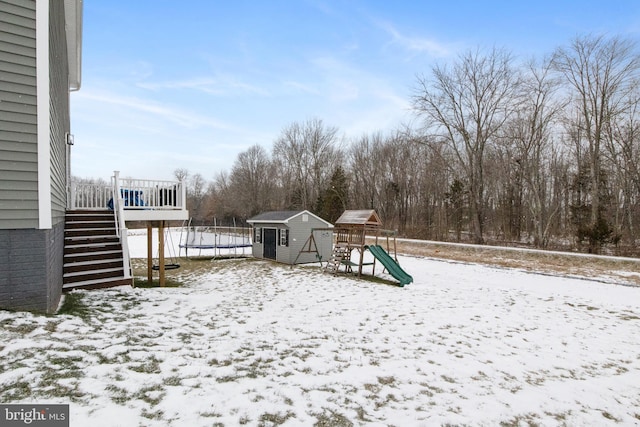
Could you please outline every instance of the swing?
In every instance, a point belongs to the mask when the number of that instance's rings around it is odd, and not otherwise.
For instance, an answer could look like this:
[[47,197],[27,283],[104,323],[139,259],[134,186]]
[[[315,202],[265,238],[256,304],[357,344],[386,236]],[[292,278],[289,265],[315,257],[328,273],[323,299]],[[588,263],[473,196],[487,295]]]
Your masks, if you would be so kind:
[[[177,261],[175,257],[175,253],[172,236],[169,232],[169,227],[167,227],[164,232],[165,234],[165,242],[170,241],[169,250],[170,258],[170,262],[164,264],[164,270],[174,270],[180,268],[180,264]],[[156,271],[160,271],[160,265],[152,265],[152,270]],[[159,262],[159,255],[158,260]],[[168,235],[168,240],[167,238]]]

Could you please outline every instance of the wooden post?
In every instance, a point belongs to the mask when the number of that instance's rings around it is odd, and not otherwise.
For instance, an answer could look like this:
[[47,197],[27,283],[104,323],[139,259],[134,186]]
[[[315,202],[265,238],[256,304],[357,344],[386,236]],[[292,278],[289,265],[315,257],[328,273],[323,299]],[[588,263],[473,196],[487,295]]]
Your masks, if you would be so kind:
[[394,233],[393,237],[394,249],[394,258],[396,262],[398,262],[397,255],[396,235]]
[[366,232],[364,227],[363,226],[362,233],[360,243],[360,247],[359,252],[360,250],[360,255],[358,272],[358,276],[359,278],[362,274],[363,265],[364,257],[364,249],[366,236]]
[[147,223],[147,275],[148,285],[150,286],[152,282],[153,276],[152,277],[153,272],[152,268],[153,258],[153,247],[152,224],[149,220]]
[[[373,259],[372,272],[372,276],[375,276],[376,266],[376,258],[374,255]],[[376,229],[375,238],[375,245],[378,245],[378,241],[379,231],[380,230]]]
[[158,267],[159,275],[159,283],[160,287],[165,287],[165,270],[164,247],[164,221],[160,221],[158,230],[159,246],[159,269]]

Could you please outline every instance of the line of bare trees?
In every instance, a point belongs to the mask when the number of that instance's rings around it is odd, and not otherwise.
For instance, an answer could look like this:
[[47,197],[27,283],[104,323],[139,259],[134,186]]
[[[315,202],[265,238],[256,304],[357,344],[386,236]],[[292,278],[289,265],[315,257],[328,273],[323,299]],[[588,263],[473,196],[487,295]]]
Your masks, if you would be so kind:
[[500,49],[468,51],[446,64],[437,64],[427,73],[417,76],[411,100],[419,126],[400,125],[391,133],[372,132],[353,140],[344,140],[338,129],[316,119],[293,123],[284,128],[269,152],[258,144],[239,154],[229,172],[221,172],[208,184],[200,175],[188,176],[188,171],[176,170],[177,178],[188,178],[190,211],[198,221],[207,222],[213,217],[245,219],[265,210],[310,209],[332,222],[345,209],[376,209],[388,228],[397,229],[401,235],[428,239],[529,244],[543,248],[565,246],[598,253],[604,247],[634,248],[640,217],[640,57],[633,41],[621,38],[589,35],[577,38],[545,58],[518,64],[510,52]]

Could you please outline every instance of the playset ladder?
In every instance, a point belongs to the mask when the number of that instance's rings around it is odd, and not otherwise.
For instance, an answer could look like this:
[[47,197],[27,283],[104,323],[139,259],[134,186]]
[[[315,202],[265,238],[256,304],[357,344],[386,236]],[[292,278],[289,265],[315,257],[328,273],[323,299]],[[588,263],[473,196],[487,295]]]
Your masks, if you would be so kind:
[[327,272],[328,271],[332,273],[337,273],[344,259],[350,260],[351,250],[348,245],[339,243],[335,245],[335,246],[330,260],[325,268]]

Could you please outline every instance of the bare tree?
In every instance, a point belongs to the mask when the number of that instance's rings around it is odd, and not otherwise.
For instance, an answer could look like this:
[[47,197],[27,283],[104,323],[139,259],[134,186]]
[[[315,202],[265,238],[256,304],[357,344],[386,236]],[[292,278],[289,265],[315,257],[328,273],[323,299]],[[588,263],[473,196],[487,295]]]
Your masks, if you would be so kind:
[[189,171],[185,168],[176,168],[173,173],[175,178],[179,181],[182,181],[186,183],[186,181],[189,175]]
[[216,175],[210,189],[211,196],[207,203],[208,205],[207,209],[210,213],[212,217],[221,218],[233,217],[238,216],[234,209],[233,205],[235,200],[232,191],[228,172],[222,171]]
[[285,205],[292,208],[311,209],[316,202],[320,193],[326,186],[332,173],[340,163],[340,151],[338,135],[338,131],[336,127],[325,126],[321,119],[314,119],[301,123],[295,122],[284,129],[274,145],[272,157],[277,162],[280,175],[280,182],[288,199]]
[[640,87],[630,93],[629,109],[610,123],[606,138],[606,145],[609,163],[614,171],[617,191],[614,192],[616,199],[614,205],[616,209],[615,222],[616,228],[626,229],[626,236],[632,244],[635,239],[636,216],[640,206],[640,201],[637,196],[640,192]]
[[371,135],[363,135],[352,144],[349,150],[348,163],[351,173],[351,194],[352,206],[361,209],[376,209],[384,221],[385,227],[396,228],[403,234],[425,228],[425,214],[420,210],[425,208],[423,197],[430,198],[421,190],[429,185],[425,173],[428,147],[422,143],[417,143],[420,137],[404,124],[387,137],[378,132]]
[[234,209],[241,218],[245,219],[257,214],[262,211],[271,209],[273,201],[273,174],[274,170],[270,159],[265,149],[258,145],[254,145],[247,150],[239,154],[232,168],[229,180],[231,192],[228,195],[232,197]]
[[206,222],[207,219],[202,209],[204,205],[206,196],[206,192],[208,185],[208,183],[200,173],[196,173],[189,178],[187,188],[187,208],[189,209],[191,217],[198,222]]
[[432,137],[437,138],[449,145],[455,154],[469,187],[470,205],[475,242],[484,242],[483,232],[485,217],[484,185],[485,149],[495,138],[516,104],[517,74],[513,68],[511,55],[506,51],[494,49],[485,55],[481,51],[469,52],[460,56],[450,69],[445,66],[435,65],[431,71],[432,77],[418,76],[418,86],[412,99],[414,110],[425,119],[425,124]]
[[348,166],[351,172],[351,198],[354,208],[361,209],[379,209],[380,197],[380,190],[378,182],[383,176],[384,172],[382,169],[382,156],[383,136],[379,132],[372,135],[364,135],[352,143],[348,151]]
[[590,235],[591,249],[598,250],[594,246],[602,243],[610,233],[604,212],[606,207],[601,204],[606,171],[602,170],[603,162],[603,148],[607,131],[615,120],[629,108],[629,94],[634,88],[634,83],[638,79],[640,68],[640,59],[634,42],[616,37],[590,36],[575,38],[569,46],[557,49],[554,55],[554,66],[572,89],[573,100],[580,117],[573,126],[580,131],[580,143],[584,141],[586,150],[585,155],[585,163],[588,170],[588,184],[583,187],[588,194],[589,223],[582,226],[582,231]]
[[551,193],[550,188],[551,182],[550,166],[556,154],[553,149],[553,134],[554,126],[562,110],[563,106],[556,95],[559,88],[559,82],[552,74],[551,60],[544,60],[539,63],[533,60],[526,64],[525,71],[521,84],[521,102],[506,126],[504,140],[513,145],[514,151],[511,156],[511,169],[516,171],[516,176],[522,180],[524,204],[528,209],[532,222],[534,245],[544,247],[548,244],[550,228],[554,216],[558,213],[560,205],[552,203],[550,197]]
[[422,170],[425,156],[420,150],[424,147],[414,141],[414,136],[408,128],[402,128],[397,130],[385,140],[381,150],[380,163],[381,169],[372,177],[382,185],[380,205],[386,226],[396,228],[401,234],[405,234],[419,205],[420,192],[418,187],[422,176]]

